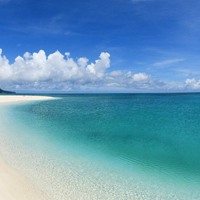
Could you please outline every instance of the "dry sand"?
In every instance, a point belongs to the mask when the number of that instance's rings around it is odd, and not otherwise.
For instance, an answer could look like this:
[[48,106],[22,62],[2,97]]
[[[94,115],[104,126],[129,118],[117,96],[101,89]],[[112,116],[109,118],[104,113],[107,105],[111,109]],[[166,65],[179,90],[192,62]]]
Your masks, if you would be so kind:
[[17,103],[29,101],[36,101],[47,100],[51,100],[55,99],[54,97],[44,96],[37,96],[21,95],[0,95],[0,104],[11,103]]

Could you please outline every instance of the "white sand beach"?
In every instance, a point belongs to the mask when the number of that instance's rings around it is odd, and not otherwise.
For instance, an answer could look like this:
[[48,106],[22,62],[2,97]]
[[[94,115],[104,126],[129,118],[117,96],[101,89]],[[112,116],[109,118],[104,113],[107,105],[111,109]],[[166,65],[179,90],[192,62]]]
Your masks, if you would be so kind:
[[[114,164],[110,164],[110,156],[104,160],[104,155],[96,154],[87,155],[90,149],[80,152],[79,145],[74,146],[75,142],[68,142],[68,137],[64,143],[62,143],[63,138],[57,138],[57,135],[46,135],[45,129],[39,129],[41,125],[39,120],[32,121],[37,118],[31,118],[31,113],[29,108],[23,117],[22,124],[18,124],[21,112],[17,113],[20,109],[9,105],[20,104],[24,102],[51,100],[58,99],[49,96],[19,95],[0,95],[0,200],[85,200],[89,199],[98,200],[110,199],[108,200],[123,199],[146,200],[158,199],[169,200],[192,200],[199,199],[199,186],[196,188],[190,185],[185,187],[183,182],[169,181],[162,177],[157,177],[155,173],[148,175],[149,171],[145,172],[136,165],[132,167],[128,163],[126,170],[122,165],[118,165],[118,160],[113,159]],[[39,126],[31,133],[31,127],[32,129],[38,121]],[[100,155],[98,159],[92,157],[95,155]],[[70,104],[65,107],[61,107],[61,109],[68,108]],[[41,108],[37,103],[34,107]],[[52,130],[62,130],[57,127]],[[47,108],[51,109],[52,104]],[[48,131],[53,127],[52,125]]]
[[[33,200],[43,200],[45,199],[42,193],[33,185],[32,184],[26,177],[24,177],[14,169],[11,167],[2,159],[1,152],[0,153],[0,199],[3,200],[28,200],[26,199]],[[41,96],[18,95],[17,95],[0,95],[0,106],[3,105],[18,103],[30,101],[49,100],[53,100],[54,98],[53,97]]]
[[40,195],[40,191],[35,188],[30,182],[29,180],[28,180],[16,171],[9,166],[0,158],[0,199],[3,200],[28,200],[26,199],[33,200],[43,200],[45,199],[41,193]]
[[0,104],[15,103],[17,103],[29,101],[36,101],[47,100],[51,100],[55,99],[54,97],[44,96],[37,96],[21,95],[0,95]]

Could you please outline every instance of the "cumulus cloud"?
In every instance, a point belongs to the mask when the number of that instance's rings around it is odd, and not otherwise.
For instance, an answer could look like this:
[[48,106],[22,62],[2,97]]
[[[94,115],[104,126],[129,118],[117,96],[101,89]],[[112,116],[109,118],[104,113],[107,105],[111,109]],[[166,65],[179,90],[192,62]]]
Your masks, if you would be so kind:
[[195,90],[200,89],[200,80],[192,78],[193,79],[186,79],[185,84],[186,84],[186,88],[190,89],[194,89]]
[[154,86],[155,81],[152,80],[151,75],[144,73],[134,73],[133,71],[129,71],[125,72],[126,71],[117,70],[119,71],[113,71],[106,75],[106,86],[112,88],[116,88],[132,90],[150,90],[155,89],[155,84]]
[[51,90],[96,90],[100,89],[104,90],[111,89],[140,89],[144,88],[148,89],[153,88],[153,82],[150,75],[143,73],[135,73],[132,71],[121,71],[123,70],[114,71],[108,70],[110,67],[110,54],[106,52],[102,52],[99,57],[95,62],[90,62],[86,57],[82,57],[75,60],[76,59],[71,58],[69,51],[63,54],[57,51],[47,56],[44,50],[40,50],[39,52],[31,54],[32,53],[27,52],[22,56],[16,56],[14,63],[10,63],[6,56],[2,54],[2,50],[0,48],[0,84],[9,86],[11,88],[24,89],[28,89]]
[[93,63],[88,64],[88,58],[79,58],[76,62],[73,58],[69,58],[69,54],[67,52],[67,58],[58,51],[55,52],[47,57],[45,51],[41,50],[37,53],[31,54],[27,52],[22,56],[24,57],[19,56],[15,58],[15,62],[10,65],[8,59],[4,56],[2,56],[2,49],[0,52],[0,80],[14,81],[18,82],[25,82],[46,81],[59,82],[71,80],[83,80],[88,81],[101,79],[104,75],[106,69],[110,67],[110,54],[102,52],[98,60]]

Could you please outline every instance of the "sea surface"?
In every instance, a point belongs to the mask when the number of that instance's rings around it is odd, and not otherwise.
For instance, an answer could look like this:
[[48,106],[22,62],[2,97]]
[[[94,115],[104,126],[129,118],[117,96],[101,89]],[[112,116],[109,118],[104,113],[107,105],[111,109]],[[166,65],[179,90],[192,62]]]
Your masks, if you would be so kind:
[[59,99],[48,101],[41,101],[0,107],[1,130],[0,137],[0,151],[5,161],[25,176],[46,195],[49,200],[86,199],[101,199],[160,200],[170,199],[191,200],[200,199],[200,94],[196,93],[186,94],[81,94],[53,95]]

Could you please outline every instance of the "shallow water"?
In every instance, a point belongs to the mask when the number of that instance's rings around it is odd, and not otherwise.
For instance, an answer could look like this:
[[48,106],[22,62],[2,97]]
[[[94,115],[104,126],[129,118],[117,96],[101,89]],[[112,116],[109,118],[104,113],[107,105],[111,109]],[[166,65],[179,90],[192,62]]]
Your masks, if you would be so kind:
[[37,185],[52,199],[151,199],[200,199],[200,122],[200,94],[91,94],[85,95],[61,95],[62,99],[12,106],[0,110],[4,113],[4,125],[7,130],[5,134],[1,133],[1,139],[5,150],[1,150],[3,155],[11,165],[23,173]]

